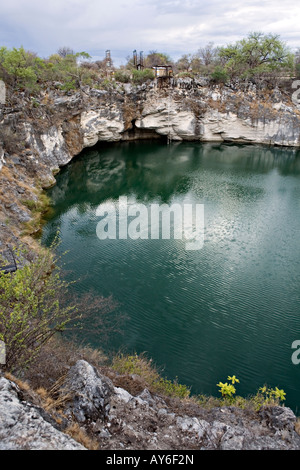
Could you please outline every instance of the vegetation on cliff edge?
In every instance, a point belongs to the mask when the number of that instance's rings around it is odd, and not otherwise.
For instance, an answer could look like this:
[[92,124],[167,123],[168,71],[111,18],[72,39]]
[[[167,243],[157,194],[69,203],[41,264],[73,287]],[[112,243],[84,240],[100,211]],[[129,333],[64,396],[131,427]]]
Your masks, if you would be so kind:
[[55,53],[46,58],[39,58],[35,52],[25,50],[23,46],[11,49],[0,47],[0,79],[4,80],[14,90],[22,90],[26,93],[33,96],[50,86],[54,86],[59,89],[66,92],[88,85],[94,88],[105,88],[113,86],[115,81],[140,84],[154,79],[153,65],[172,65],[174,76],[181,77],[188,76],[192,77],[199,76],[209,77],[213,83],[225,83],[232,79],[251,80],[258,83],[264,82],[275,85],[280,77],[299,76],[300,70],[300,49],[293,54],[277,34],[266,34],[259,32],[250,32],[246,38],[223,47],[215,47],[212,42],[201,48],[194,54],[185,54],[175,62],[166,54],[152,50],[143,58],[144,66],[142,70],[137,70],[130,57],[125,66],[114,67],[111,61],[107,63],[105,59],[94,61],[87,52],[75,52],[69,48],[61,48]]

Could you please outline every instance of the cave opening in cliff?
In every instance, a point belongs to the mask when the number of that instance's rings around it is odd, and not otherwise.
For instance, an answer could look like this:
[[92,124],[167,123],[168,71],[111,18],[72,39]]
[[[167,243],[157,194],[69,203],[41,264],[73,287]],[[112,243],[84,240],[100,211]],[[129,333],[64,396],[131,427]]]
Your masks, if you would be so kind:
[[162,143],[167,143],[168,141],[168,137],[167,135],[163,135],[158,133],[153,129],[140,128],[136,126],[136,119],[131,120],[131,124],[130,128],[126,130],[123,134],[122,139],[123,141],[138,140],[158,140]]

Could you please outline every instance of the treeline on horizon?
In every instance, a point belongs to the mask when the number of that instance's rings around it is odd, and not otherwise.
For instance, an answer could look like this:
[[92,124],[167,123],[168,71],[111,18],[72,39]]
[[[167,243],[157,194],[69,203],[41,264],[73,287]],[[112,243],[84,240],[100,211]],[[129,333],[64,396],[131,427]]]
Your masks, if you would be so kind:
[[300,47],[294,54],[290,49],[276,34],[266,34],[259,32],[251,32],[247,37],[232,44],[216,48],[212,42],[202,47],[194,54],[185,54],[175,62],[166,53],[151,51],[144,57],[143,69],[137,70],[133,62],[133,58],[128,58],[126,64],[115,68],[111,60],[108,68],[106,59],[94,61],[87,52],[76,52],[68,47],[62,47],[55,53],[46,58],[41,58],[34,52],[25,50],[23,46],[11,49],[0,47],[0,78],[14,91],[23,91],[30,95],[38,94],[41,90],[53,85],[57,88],[66,91],[76,90],[86,85],[100,89],[113,87],[116,82],[141,84],[154,78],[153,65],[172,65],[174,77],[207,77],[211,83],[225,84],[234,80],[251,81],[260,86],[268,84],[275,87],[282,78],[300,78]]

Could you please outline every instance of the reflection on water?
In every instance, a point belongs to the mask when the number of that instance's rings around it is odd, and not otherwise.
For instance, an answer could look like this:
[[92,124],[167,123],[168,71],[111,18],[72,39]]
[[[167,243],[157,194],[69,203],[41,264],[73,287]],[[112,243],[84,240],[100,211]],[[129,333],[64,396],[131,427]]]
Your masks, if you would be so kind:
[[[271,386],[278,386],[286,391],[289,405],[297,410],[300,385],[300,368],[291,363],[291,343],[300,338],[299,297],[300,265],[299,237],[300,229],[300,155],[298,150],[267,147],[185,143],[166,145],[150,141],[107,145],[83,153],[61,171],[50,193],[54,206],[54,214],[45,227],[43,241],[49,245],[59,227],[62,241],[60,251],[70,250],[65,259],[74,276],[83,278],[76,288],[82,292],[91,287],[104,295],[112,294],[120,304],[120,312],[128,315],[123,336],[112,335],[108,348],[122,346],[129,351],[147,351],[157,364],[165,367],[165,373],[172,378],[176,376],[196,393],[218,394],[216,383],[235,373],[241,382],[238,392],[244,394],[253,393],[266,382]],[[203,203],[205,208],[205,241],[203,250],[187,253],[181,240],[98,240],[96,233],[96,208],[106,200],[117,201],[121,195],[147,205],[153,203]],[[97,333],[89,340],[97,347]]]
[[[55,205],[63,204],[66,198],[75,203],[99,204],[104,200],[112,197],[116,198],[121,195],[134,193],[139,201],[150,200],[159,196],[162,202],[169,202],[174,194],[186,193],[190,188],[191,180],[202,176],[205,184],[205,173],[214,173],[220,177],[232,171],[233,175],[238,174],[246,175],[261,174],[266,174],[275,169],[282,175],[300,175],[300,151],[293,149],[268,148],[257,146],[214,145],[210,144],[198,145],[187,143],[173,144],[169,146],[147,142],[139,143],[131,142],[104,146],[102,150],[87,150],[59,175],[59,185],[53,189],[52,195]],[[233,183],[229,183],[228,192],[235,189]],[[241,186],[237,191],[244,191]]]

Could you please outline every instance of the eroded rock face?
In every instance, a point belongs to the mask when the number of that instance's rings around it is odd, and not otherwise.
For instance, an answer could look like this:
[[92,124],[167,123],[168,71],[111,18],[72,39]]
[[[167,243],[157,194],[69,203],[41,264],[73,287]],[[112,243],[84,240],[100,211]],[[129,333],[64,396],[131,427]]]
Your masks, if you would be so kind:
[[124,130],[124,125],[122,121],[122,117],[120,113],[116,113],[106,116],[101,109],[98,111],[90,110],[82,113],[81,120],[81,127],[83,134],[83,147],[90,147],[96,145],[100,141],[113,142],[122,140],[122,133]]
[[[166,137],[171,141],[221,142],[254,143],[300,147],[300,109],[285,95],[278,90],[271,95],[261,96],[251,88],[244,90],[234,90],[229,87],[212,87],[204,80],[178,79],[168,88],[161,90],[153,84],[137,86],[119,84],[112,91],[90,89],[89,87],[70,96],[65,96],[53,90],[40,99],[40,107],[33,112],[31,108],[29,120],[22,111],[31,105],[20,96],[19,104],[13,109],[1,104],[0,113],[0,124],[4,128],[5,140],[13,139],[10,145],[15,144],[17,154],[12,157],[18,164],[35,171],[44,187],[55,184],[54,174],[85,148],[93,146],[99,142],[113,142],[158,136]],[[4,164],[11,165],[11,160],[6,148],[0,149],[0,171]]]
[[111,410],[106,428],[108,435],[102,441],[102,447],[116,449],[128,449],[141,448],[149,450],[159,449],[164,450],[192,449],[201,450],[293,450],[300,449],[300,437],[295,431],[294,426],[296,419],[295,415],[289,408],[279,407],[265,407],[259,412],[249,412],[233,407],[215,408],[211,410],[206,410],[196,406],[192,409],[185,407],[173,409],[162,399],[151,395],[147,389],[136,397],[116,386],[115,393],[111,399]]
[[[46,111],[51,114],[51,119],[46,114],[39,117],[39,127],[34,120],[24,121],[20,118],[17,124],[25,135],[26,145],[31,149],[36,165],[48,174],[49,185],[54,184],[53,172],[57,171],[85,148],[94,146],[99,142],[113,142],[144,137],[162,136],[172,141],[223,142],[252,143],[298,147],[300,143],[300,109],[289,98],[278,90],[271,95],[264,98],[251,89],[245,90],[233,90],[228,87],[211,87],[205,82],[194,80],[177,80],[171,87],[161,90],[152,85],[136,87],[119,85],[114,91],[97,90],[86,88],[83,93],[78,92],[72,96],[57,96],[52,92],[52,107]],[[9,124],[10,116],[6,113],[3,122]]]
[[275,101],[265,101],[260,99],[252,92],[233,91],[225,88],[220,89],[203,86],[196,86],[187,90],[171,89],[162,96],[153,90],[149,91],[139,118],[135,121],[135,125],[140,129],[150,129],[175,141],[188,140],[203,142],[219,142],[258,143],[270,145],[295,146],[300,146],[300,113],[296,106],[278,100],[278,95]]
[[23,401],[20,397],[20,391],[16,385],[12,382],[1,376],[0,381],[0,450],[85,450],[85,448],[67,435],[55,428],[49,416],[49,421],[46,420],[47,413],[43,411],[43,417],[41,411],[29,403]]

